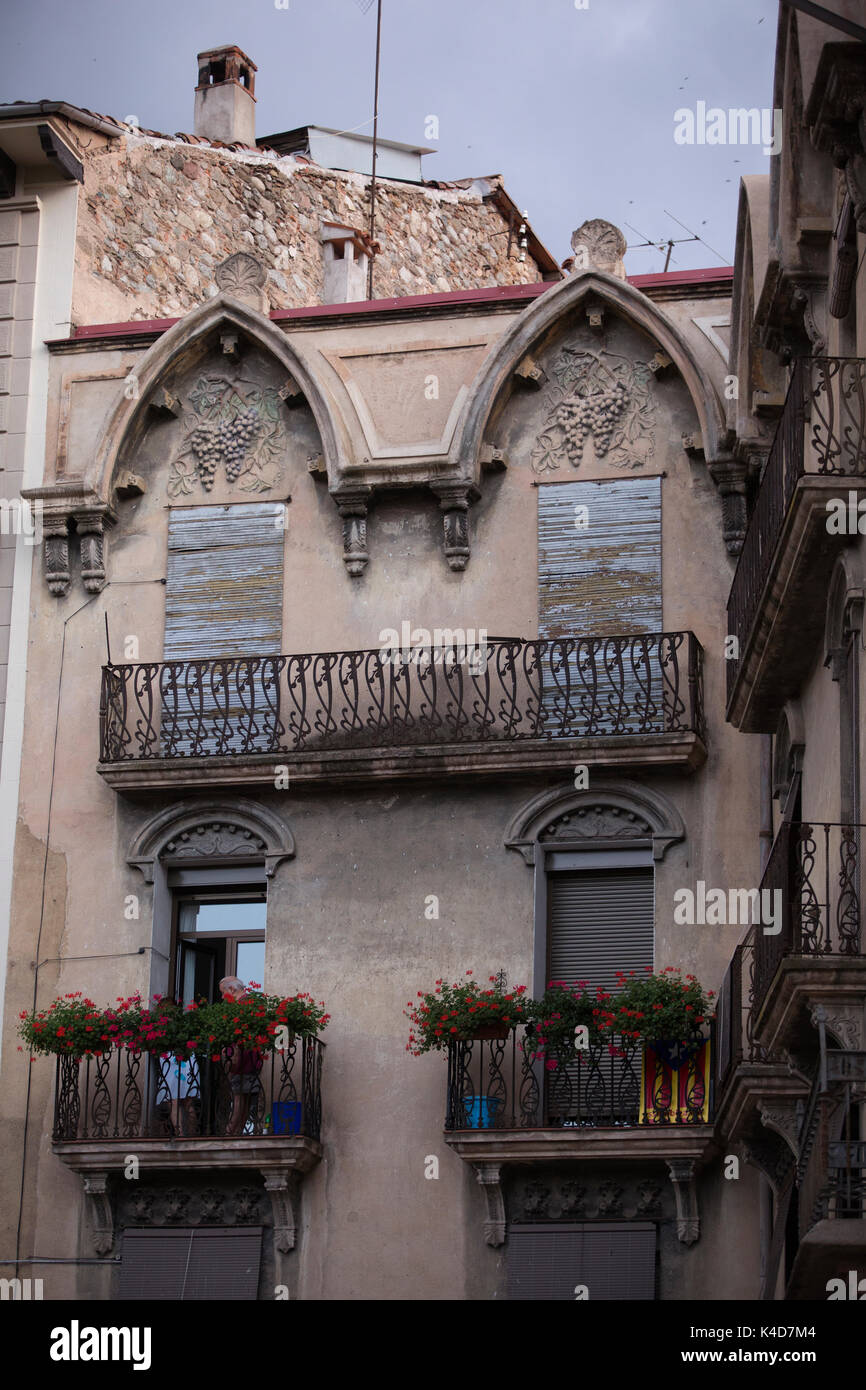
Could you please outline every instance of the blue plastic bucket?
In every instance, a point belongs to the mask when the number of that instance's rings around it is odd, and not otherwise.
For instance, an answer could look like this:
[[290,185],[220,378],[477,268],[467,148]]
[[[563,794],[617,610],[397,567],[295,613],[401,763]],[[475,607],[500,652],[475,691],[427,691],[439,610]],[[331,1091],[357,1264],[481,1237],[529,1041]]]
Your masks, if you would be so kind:
[[301,1129],[302,1113],[302,1103],[298,1101],[288,1101],[286,1102],[274,1102],[271,1107],[272,1123],[272,1133],[277,1134],[299,1134]]
[[467,1128],[488,1128],[493,1126],[497,1109],[502,1103],[501,1098],[484,1096],[464,1101],[464,1107],[468,1117],[467,1122]]

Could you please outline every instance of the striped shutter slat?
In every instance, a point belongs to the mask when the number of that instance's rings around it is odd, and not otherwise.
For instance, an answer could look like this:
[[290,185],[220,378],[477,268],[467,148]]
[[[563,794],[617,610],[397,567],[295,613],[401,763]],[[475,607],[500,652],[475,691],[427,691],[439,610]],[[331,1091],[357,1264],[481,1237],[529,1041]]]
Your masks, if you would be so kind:
[[[652,868],[550,873],[548,880],[548,938],[549,980],[562,981],[573,986],[584,980],[592,994],[598,986],[612,994],[622,985],[615,973],[643,975],[654,959],[654,876]],[[563,1119],[585,1118],[594,1112],[597,1122],[611,1122],[637,1114],[638,1076],[633,1065],[602,1049],[597,1072],[591,1074],[585,1066],[572,1061],[557,1072],[546,1074],[548,1114]]]
[[[539,636],[549,638],[575,635],[608,635],[659,632],[662,628],[661,553],[661,479],[657,477],[585,481],[544,486],[538,489]],[[577,507],[587,507],[588,523],[584,530],[574,527]]]
[[169,1300],[173,1301],[256,1300],[258,1293],[263,1227],[231,1228],[201,1227],[169,1230],[160,1228],[128,1229],[123,1233],[119,1296],[123,1300]]
[[555,872],[548,876],[549,939],[549,979],[564,980],[572,985],[585,979],[593,989],[600,985],[607,989],[616,988],[615,970],[642,972],[653,963],[654,927],[654,874],[651,868],[577,872]]
[[507,1276],[507,1297],[512,1300],[574,1301],[576,1286],[586,1286],[590,1302],[649,1300],[655,1299],[656,1229],[652,1223],[597,1223],[509,1226],[506,1250]]
[[284,532],[278,524],[275,504],[242,504],[173,509],[169,515],[164,660],[238,656],[278,655],[282,647],[283,564]]
[[279,692],[274,686],[271,663],[263,666],[249,658],[280,656],[282,645],[284,503],[174,508],[169,515],[165,616],[164,661],[169,663],[237,658],[235,663],[189,671],[181,667],[165,691],[163,722],[175,748],[185,749],[200,755],[238,751],[271,751],[275,742],[275,723]]

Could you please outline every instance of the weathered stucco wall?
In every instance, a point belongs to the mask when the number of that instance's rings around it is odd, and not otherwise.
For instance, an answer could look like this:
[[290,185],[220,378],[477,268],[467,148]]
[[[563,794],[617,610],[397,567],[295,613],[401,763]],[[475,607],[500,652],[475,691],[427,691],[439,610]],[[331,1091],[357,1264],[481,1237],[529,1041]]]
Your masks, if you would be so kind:
[[[179,489],[177,459],[197,381],[211,373],[276,390],[286,373],[260,345],[244,344],[237,364],[227,360],[216,334],[178,361],[169,379],[182,411],[153,418],[134,456],[124,460],[146,483],[144,495],[122,499],[107,548],[109,584],[83,608],[80,585],[58,600],[42,584],[31,628],[30,677],[20,812],[15,959],[9,982],[9,1043],[18,1011],[30,1005],[41,870],[37,849],[46,842],[49,757],[53,757],[50,854],[65,865],[64,907],[53,910],[51,950],[68,964],[40,975],[38,1003],[79,988],[103,1002],[147,986],[166,966],[152,963],[152,891],[126,862],[135,836],[158,809],[197,800],[187,792],[119,796],[97,774],[99,681],[107,613],[116,660],[129,636],[136,637],[141,661],[162,656],[167,526],[171,506],[255,501],[291,497],[285,547],[283,651],[296,652],[376,647],[384,627],[471,628],[530,637],[537,633],[537,507],[540,488],[563,480],[627,476],[590,438],[580,465],[537,471],[537,447],[552,405],[548,390],[515,393],[495,424],[508,469],[486,476],[472,515],[472,557],[464,574],[449,570],[442,553],[441,512],[430,490],[415,487],[375,497],[369,516],[370,563],[359,580],[346,574],[338,514],[324,484],[307,467],[321,444],[309,409],[284,410],[278,480],[249,494],[221,475],[208,492],[196,476]],[[404,1006],[439,976],[487,975],[504,966],[512,983],[533,983],[534,873],[503,843],[512,817],[546,786],[570,786],[570,777],[537,777],[399,782],[369,789],[290,786],[249,796],[281,817],[295,835],[296,857],[279,868],[269,889],[266,986],[275,990],[309,988],[332,1012],[324,1074],[325,1160],[303,1182],[301,1245],[290,1259],[292,1298],[491,1298],[503,1294],[504,1257],[483,1240],[484,1193],[443,1140],[445,1059],[409,1057]],[[656,871],[656,964],[678,964],[715,990],[742,927],[681,926],[673,922],[674,892],[695,883],[751,885],[757,876],[756,793],[757,762],[748,743],[723,721],[725,601],[732,565],[722,539],[720,500],[702,464],[684,453],[681,435],[695,430],[695,409],[680,378],[673,373],[645,385],[652,405],[642,422],[642,473],[662,473],[663,627],[693,630],[705,648],[709,759],[694,775],[629,770],[628,777],[662,792],[683,816],[687,838],[672,846]],[[714,1215],[700,1243],[689,1249],[676,1240],[669,1189],[662,1233],[666,1297],[748,1296],[755,1276],[744,1185],[725,1183],[716,1164],[701,1188]],[[25,1244],[71,1255],[90,1251],[81,1191],[49,1149],[52,1064],[40,1060],[34,1069]],[[50,439],[64,438],[69,473],[92,466],[104,421],[139,353],[96,349],[54,356]],[[343,347],[399,354],[415,340],[440,343],[441,355],[481,336],[492,347],[513,316],[492,315],[395,324],[369,322],[342,334]],[[536,356],[550,383],[562,352],[581,350],[644,364],[655,349],[643,334],[611,313],[601,337],[572,319],[551,335]],[[298,349],[336,396],[344,388],[322,354],[335,346],[334,329],[299,329]],[[27,1061],[12,1045],[5,1050],[4,1115],[20,1126]],[[85,1268],[75,1287],[105,1298],[109,1275]],[[748,1252],[719,1282],[720,1249],[734,1239]],[[397,363],[391,413],[383,393],[384,427],[402,417]],[[439,1157],[439,1180],[424,1178],[425,1158]],[[441,901],[438,921],[423,914],[430,893]],[[130,893],[141,902],[138,921],[123,912]],[[435,1231],[436,1260],[420,1257]],[[72,374],[102,378],[69,388]],[[62,1193],[63,1223],[52,1213]]]

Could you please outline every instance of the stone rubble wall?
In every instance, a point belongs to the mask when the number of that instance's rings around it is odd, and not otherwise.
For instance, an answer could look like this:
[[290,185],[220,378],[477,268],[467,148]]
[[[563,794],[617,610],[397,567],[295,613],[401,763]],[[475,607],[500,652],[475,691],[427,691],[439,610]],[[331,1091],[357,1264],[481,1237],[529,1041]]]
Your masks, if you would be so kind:
[[[361,174],[330,171],[292,156],[279,157],[133,135],[92,149],[85,159],[85,182],[81,197],[73,317],[76,324],[181,316],[212,293],[214,268],[237,250],[256,254],[268,271],[267,293],[273,310],[322,303],[324,262],[319,227],[324,219],[366,229],[369,217],[369,179]],[[377,186],[377,234],[382,250],[376,261],[374,297],[382,298],[540,281],[543,273],[529,252],[521,264],[516,234],[508,257],[508,221],[476,192],[384,181]]]

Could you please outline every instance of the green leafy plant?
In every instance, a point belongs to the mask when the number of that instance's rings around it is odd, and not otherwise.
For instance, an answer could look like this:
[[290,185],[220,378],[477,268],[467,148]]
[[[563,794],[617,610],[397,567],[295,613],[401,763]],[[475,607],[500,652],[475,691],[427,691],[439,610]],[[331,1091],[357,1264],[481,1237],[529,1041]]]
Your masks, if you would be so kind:
[[[489,977],[490,988],[483,990],[476,980],[468,978],[461,982],[447,983],[441,979],[436,981],[434,990],[425,994],[418,990],[416,1003],[409,1002],[403,1012],[411,1024],[409,1040],[405,1048],[417,1057],[430,1050],[444,1050],[451,1039],[467,1040],[476,1035],[479,1029],[491,1025],[502,1025],[512,1028],[528,1020],[527,1001],[523,999],[527,986],[506,987],[503,975]],[[473,972],[467,969],[466,976],[471,977]]]
[[196,1038],[199,1050],[215,1054],[225,1047],[255,1048],[267,1051],[275,1050],[279,1040],[278,1031],[281,1027],[298,1036],[315,1036],[327,1026],[331,1016],[325,1012],[323,1000],[316,1003],[311,995],[303,992],[291,997],[272,996],[249,991],[239,1000],[200,1005],[196,1012]]
[[527,1012],[532,1028],[528,1031],[528,1048],[532,1061],[546,1056],[548,1067],[565,1064],[573,1060],[578,1053],[576,1034],[578,1029],[585,1026],[589,1043],[598,1043],[603,1039],[614,1019],[611,1009],[612,995],[599,986],[592,992],[585,981],[572,986],[563,981],[551,981],[541,999],[527,1001]]
[[80,1057],[101,1054],[116,1048],[183,1058],[195,1052],[218,1056],[223,1048],[233,1046],[273,1051],[283,1036],[277,1032],[283,1025],[291,1035],[315,1036],[330,1022],[322,1001],[317,1004],[307,992],[284,998],[248,991],[241,1000],[183,1005],[158,996],[147,1006],[138,995],[116,1000],[116,1007],[101,1009],[79,992],[56,1000],[42,1011],[21,1011],[18,1031],[31,1053]]
[[695,976],[688,974],[683,978],[679,967],[668,966],[658,974],[648,970],[642,977],[631,971],[627,978],[621,971],[616,973],[621,985],[611,1005],[614,1016],[610,1031],[651,1044],[661,1041],[676,1042],[683,1046],[696,1046],[705,1036],[705,1030],[713,1014],[713,991],[705,993]]
[[61,1054],[81,1056],[106,1050],[103,1037],[104,1029],[102,1013],[92,1000],[77,992],[55,1000],[43,1011],[22,1012],[19,1016],[19,1033],[31,1052],[38,1054]]

